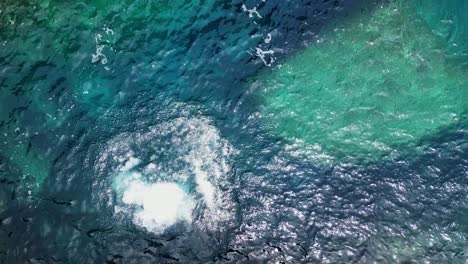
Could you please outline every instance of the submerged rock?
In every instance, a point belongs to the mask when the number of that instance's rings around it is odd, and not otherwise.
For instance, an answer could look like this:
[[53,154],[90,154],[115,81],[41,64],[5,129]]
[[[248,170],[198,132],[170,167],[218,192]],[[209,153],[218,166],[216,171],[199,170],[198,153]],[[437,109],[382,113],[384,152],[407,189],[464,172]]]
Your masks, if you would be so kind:
[[374,160],[393,153],[414,148],[424,138],[432,135],[445,128],[458,124],[467,108],[468,80],[465,69],[452,60],[451,55],[446,52],[446,43],[433,33],[423,21],[416,19],[416,12],[405,3],[393,2],[375,9],[371,13],[325,30],[323,36],[316,39],[316,44],[303,51],[271,71],[263,71],[252,85],[256,89],[263,104],[261,110],[265,122],[273,132],[285,138],[296,145],[304,146],[314,158],[327,161],[356,159],[363,160]]

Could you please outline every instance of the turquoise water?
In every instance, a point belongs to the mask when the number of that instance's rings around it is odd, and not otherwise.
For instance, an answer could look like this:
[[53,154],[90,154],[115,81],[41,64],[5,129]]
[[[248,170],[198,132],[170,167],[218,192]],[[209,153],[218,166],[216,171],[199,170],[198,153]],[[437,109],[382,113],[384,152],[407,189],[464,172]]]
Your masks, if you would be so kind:
[[457,60],[457,54],[450,53],[450,45],[432,32],[430,27],[423,21],[415,19],[415,9],[403,2],[396,2],[374,9],[368,16],[355,18],[342,24],[335,24],[324,29],[313,45],[281,64],[271,72],[267,70],[260,77],[253,80],[251,87],[261,92],[264,106],[260,112],[277,133],[289,139],[293,145],[305,145],[313,159],[329,162],[337,160],[377,160],[396,157],[421,145],[424,140],[436,135],[439,131],[466,123],[468,84],[465,65]]
[[253,1],[189,1],[138,0],[134,1],[72,1],[34,0],[0,2],[0,187],[0,263],[466,263],[468,223],[468,146],[466,134],[467,88],[467,15],[465,1]]
[[449,1],[414,1],[413,5],[419,15],[427,24],[433,32],[436,35],[446,41],[452,51],[454,51],[462,55],[466,56],[468,49],[467,45],[468,41],[468,30],[466,21],[464,20],[468,7],[466,1],[456,0],[451,0]]

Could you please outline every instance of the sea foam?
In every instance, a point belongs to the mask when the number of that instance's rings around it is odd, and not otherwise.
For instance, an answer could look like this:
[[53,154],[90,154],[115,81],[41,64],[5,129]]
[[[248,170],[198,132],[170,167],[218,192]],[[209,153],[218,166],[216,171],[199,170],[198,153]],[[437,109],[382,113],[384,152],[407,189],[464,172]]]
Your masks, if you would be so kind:
[[219,131],[208,118],[202,117],[191,118],[181,117],[154,126],[143,132],[121,134],[110,141],[101,158],[101,163],[111,159],[114,165],[113,190],[116,197],[115,210],[117,214],[124,214],[131,218],[135,224],[153,233],[162,233],[169,227],[177,223],[183,223],[211,229],[216,228],[220,222],[230,219],[232,212],[232,205],[230,195],[222,186],[227,186],[227,175],[230,170],[229,162],[230,158],[235,151],[229,143],[219,135]]

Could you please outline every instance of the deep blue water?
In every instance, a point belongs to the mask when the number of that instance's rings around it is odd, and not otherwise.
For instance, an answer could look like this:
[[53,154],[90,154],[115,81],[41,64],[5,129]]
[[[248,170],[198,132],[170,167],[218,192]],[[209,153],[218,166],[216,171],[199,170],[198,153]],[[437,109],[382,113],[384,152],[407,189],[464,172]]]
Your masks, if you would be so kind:
[[[0,4],[0,37],[4,47],[0,51],[0,130],[0,263],[467,263],[468,205],[468,145],[463,124],[440,132],[413,152],[393,159],[361,164],[346,163],[315,164],[299,149],[292,147],[255,117],[261,102],[249,88],[249,79],[268,66],[255,54],[255,47],[276,51],[266,62],[279,63],[314,42],[321,29],[329,23],[366,15],[380,4],[367,1],[322,1],[308,0],[286,1],[182,1],[175,7],[158,6],[158,1],[123,1],[111,4],[104,1],[5,1]],[[162,181],[178,182],[195,200],[191,221],[180,221],[161,230],[152,229],[135,221],[138,207],[125,204],[114,181],[131,155],[141,161],[131,169],[143,172],[150,170],[149,164],[156,164],[158,173],[143,173],[147,184]],[[204,173],[215,187],[219,202],[211,208],[199,186]],[[256,6],[261,18],[243,11],[243,4],[250,9]],[[171,14],[154,15],[164,9],[174,8]],[[271,43],[264,42],[269,33],[272,37]],[[41,182],[36,175],[46,175]]]

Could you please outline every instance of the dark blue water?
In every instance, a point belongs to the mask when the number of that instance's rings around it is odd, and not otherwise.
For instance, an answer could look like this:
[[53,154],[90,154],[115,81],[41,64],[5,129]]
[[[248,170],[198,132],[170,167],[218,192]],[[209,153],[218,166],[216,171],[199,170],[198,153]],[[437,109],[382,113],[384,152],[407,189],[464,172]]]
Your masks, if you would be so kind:
[[[316,164],[299,148],[291,147],[257,118],[261,102],[249,88],[250,79],[260,70],[277,65],[315,41],[321,29],[328,24],[366,15],[381,4],[367,1],[179,1],[70,1],[3,1],[0,5],[0,145],[0,263],[467,263],[468,205],[468,145],[463,122],[439,133],[410,153],[393,159],[363,164],[344,163]],[[164,219],[143,214],[150,209],[137,202],[127,202],[139,193],[156,193],[143,189],[161,182],[176,183],[187,196],[177,207],[177,221],[163,226]],[[159,195],[149,197],[149,203],[171,206],[179,197]],[[146,187],[131,193],[133,183],[124,183],[130,173],[137,173]],[[256,48],[269,52],[262,59]]]

